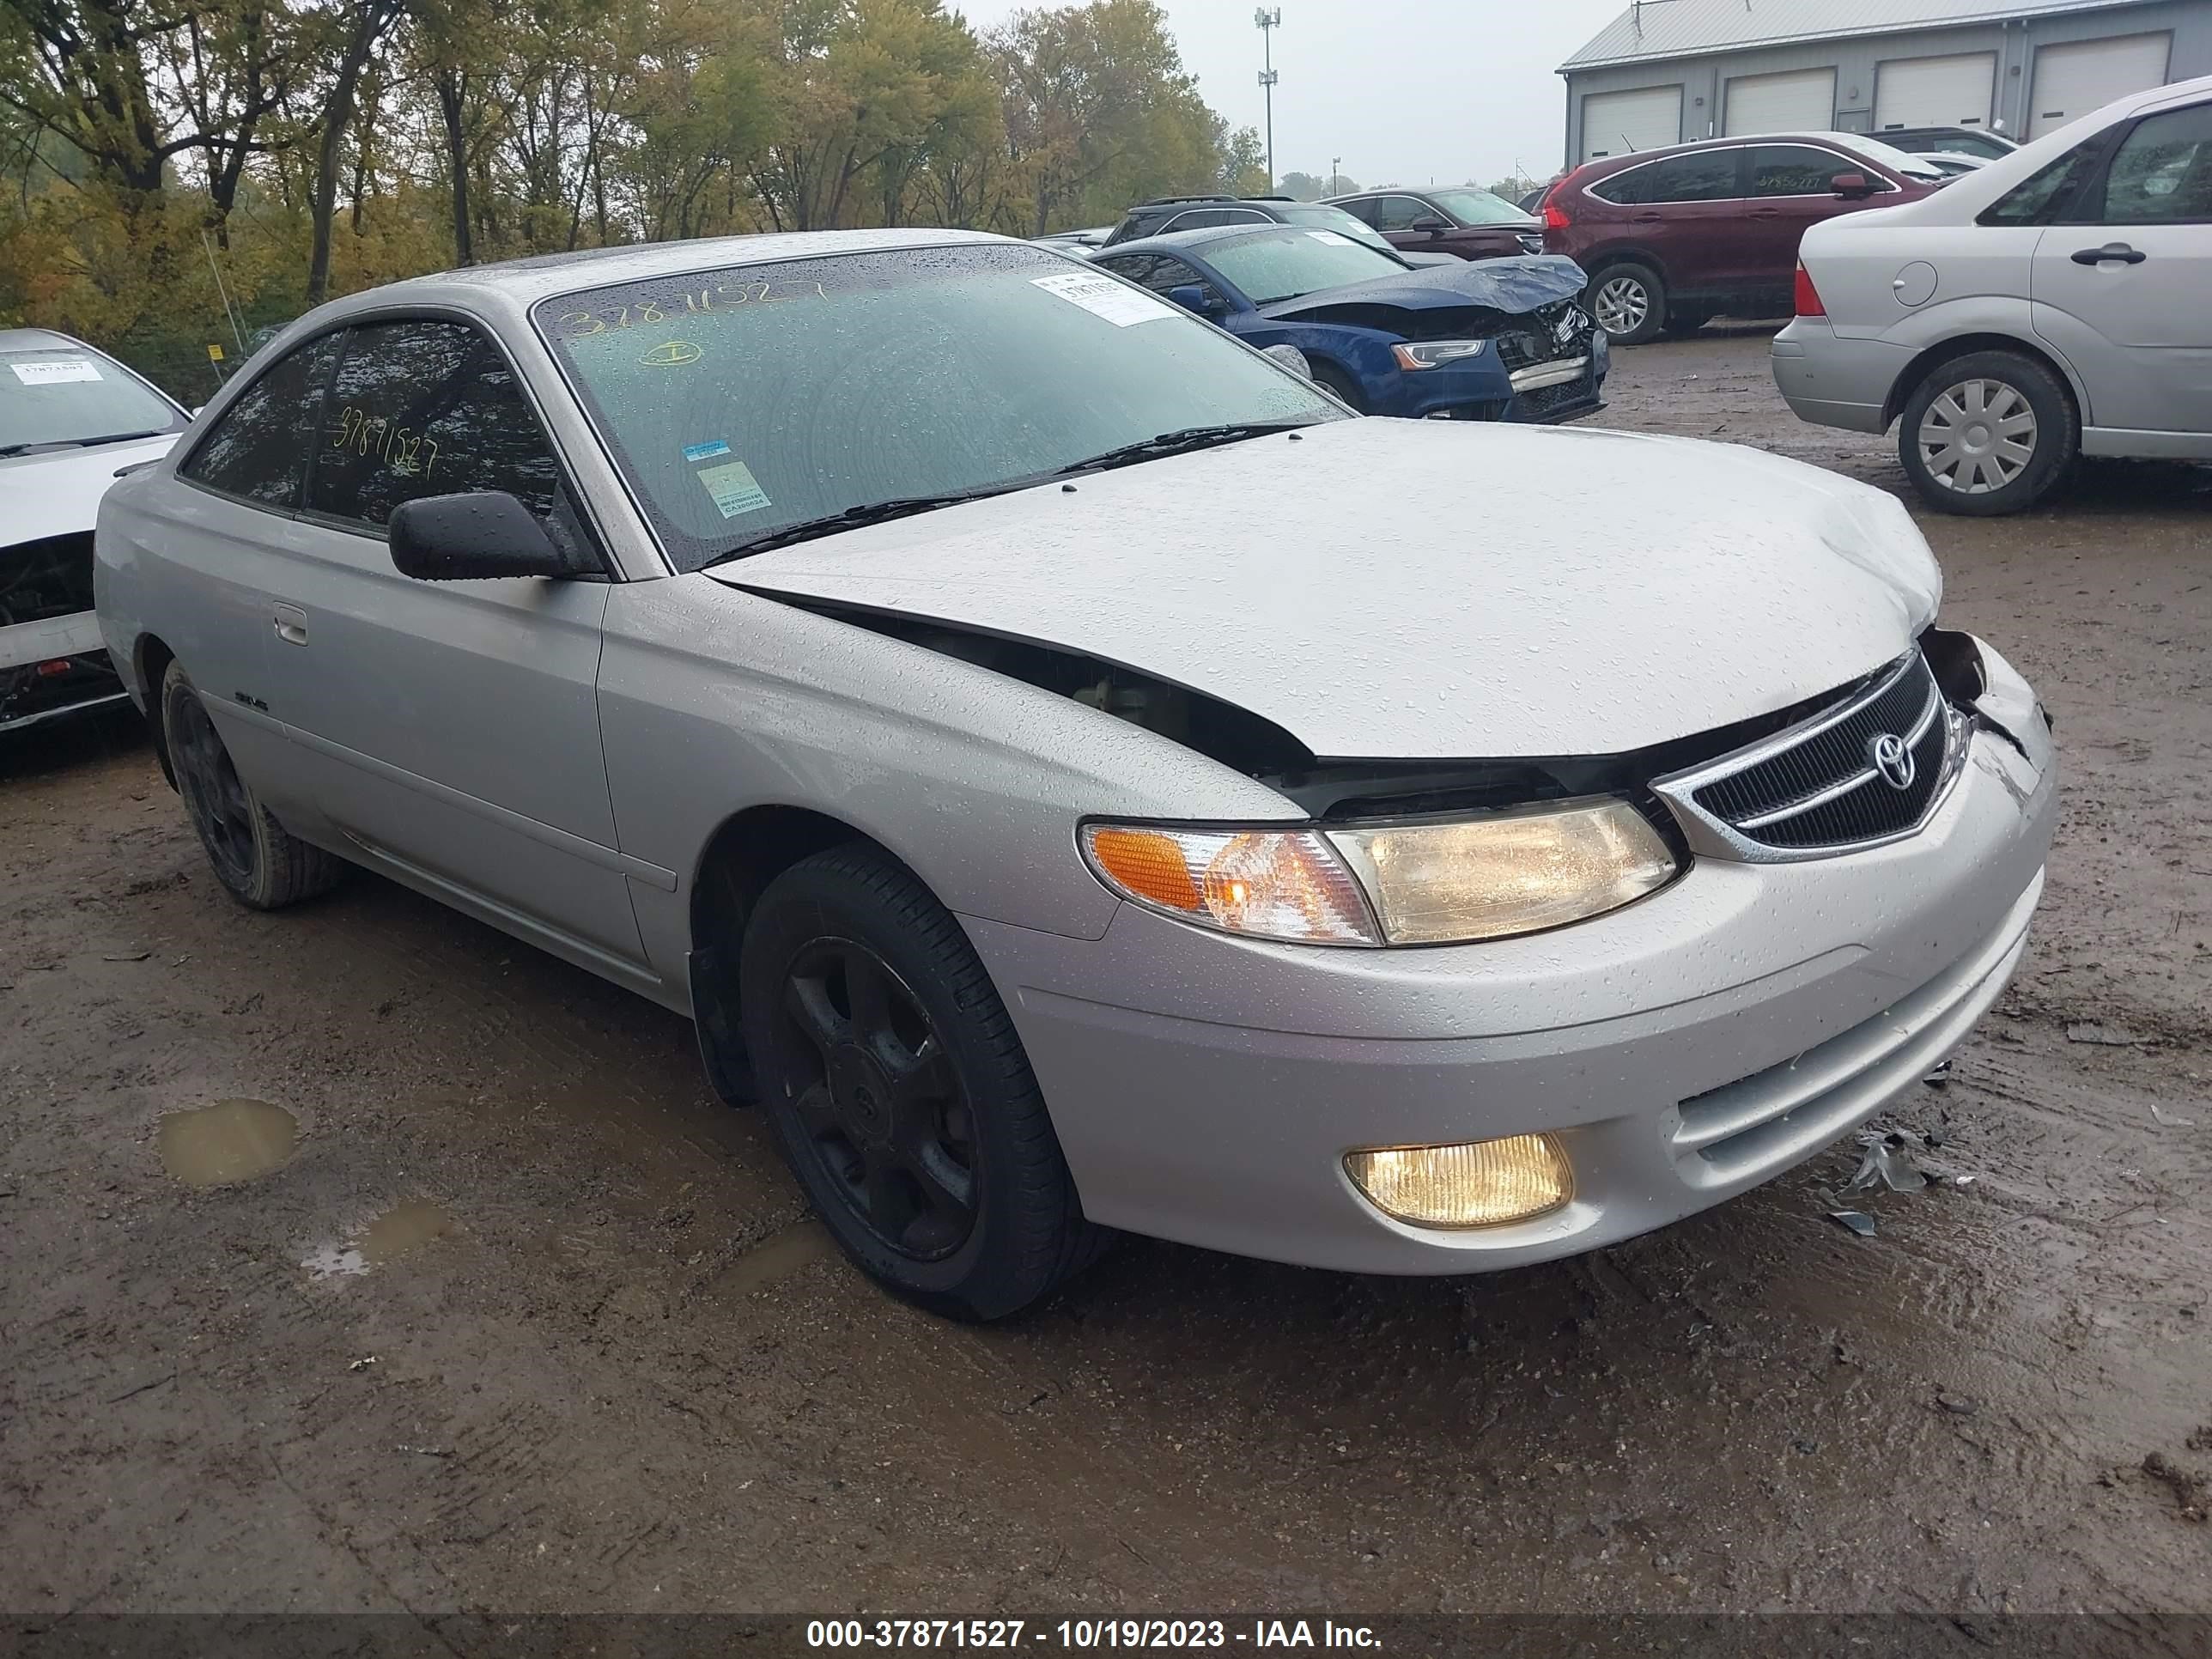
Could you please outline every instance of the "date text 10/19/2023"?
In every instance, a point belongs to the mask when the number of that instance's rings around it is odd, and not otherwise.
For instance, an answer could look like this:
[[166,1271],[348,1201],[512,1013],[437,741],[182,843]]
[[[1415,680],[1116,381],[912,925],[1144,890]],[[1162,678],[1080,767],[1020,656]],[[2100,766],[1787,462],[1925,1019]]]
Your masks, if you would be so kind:
[[1047,1650],[1323,1648],[1376,1650],[1382,1644],[1371,1627],[1327,1620],[1107,1619],[1022,1620],[991,1619],[855,1619],[808,1621],[806,1644],[815,1649],[1030,1649],[1042,1646]]

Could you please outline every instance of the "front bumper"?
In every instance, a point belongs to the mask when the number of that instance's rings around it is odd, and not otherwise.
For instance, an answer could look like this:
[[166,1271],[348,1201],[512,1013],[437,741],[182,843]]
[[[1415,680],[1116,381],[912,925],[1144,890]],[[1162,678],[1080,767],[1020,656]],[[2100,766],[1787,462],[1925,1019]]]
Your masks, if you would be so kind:
[[1807,422],[1878,434],[1888,429],[1888,399],[1915,354],[1909,349],[1874,338],[1839,336],[1825,319],[1796,318],[1776,336],[1771,349],[1771,368],[1778,389],[1797,416]]
[[[1206,933],[1125,904],[1102,939],[1089,943],[969,918],[967,927],[1010,1008],[1041,1083],[1087,1214],[1107,1224],[1239,1254],[1345,1270],[1427,1274],[1490,1270],[1581,1252],[1668,1224],[1771,1178],[1839,1138],[1914,1086],[1997,999],[2023,952],[2055,816],[2055,757],[2031,692],[1990,653],[1992,725],[1977,725],[1961,779],[1922,831],[1905,840],[1836,858],[1771,866],[1704,858],[1672,886],[1626,910],[1553,933],[1478,945],[1371,951],[1268,945]],[[1462,1140],[1538,1131],[1557,1134],[1575,1165],[1577,1197],[1566,1208],[1522,1224],[1459,1232],[1419,1229],[1387,1218],[1358,1195],[1342,1170],[1354,1147]]]
[[117,678],[105,650],[96,613],[85,611],[0,627],[0,732],[15,730],[127,699],[130,695]]

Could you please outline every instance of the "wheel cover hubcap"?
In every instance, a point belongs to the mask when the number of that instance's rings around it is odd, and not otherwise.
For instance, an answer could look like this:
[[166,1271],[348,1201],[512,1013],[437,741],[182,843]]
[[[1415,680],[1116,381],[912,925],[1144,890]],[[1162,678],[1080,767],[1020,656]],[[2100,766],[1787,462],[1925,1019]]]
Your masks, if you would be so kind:
[[1643,284],[1636,279],[1619,276],[1608,279],[1600,286],[1595,301],[1596,319],[1610,336],[1626,334],[1641,326],[1650,312],[1650,298]]
[[1972,379],[1949,386],[1929,404],[1922,418],[1915,438],[1925,471],[1942,487],[1964,495],[1987,494],[2013,483],[2035,458],[2039,428],[2032,405],[2018,388],[1999,380]]
[[252,803],[214,725],[196,696],[179,699],[171,734],[172,757],[185,804],[210,859],[234,885],[244,886],[252,881],[254,847]]
[[781,1012],[783,1085],[799,1120],[802,1155],[811,1158],[854,1216],[884,1243],[915,1261],[939,1261],[965,1244],[976,1223],[979,1183],[972,1109],[962,1082],[929,1016],[915,994],[872,949],[854,940],[822,937],[800,948],[787,969]]

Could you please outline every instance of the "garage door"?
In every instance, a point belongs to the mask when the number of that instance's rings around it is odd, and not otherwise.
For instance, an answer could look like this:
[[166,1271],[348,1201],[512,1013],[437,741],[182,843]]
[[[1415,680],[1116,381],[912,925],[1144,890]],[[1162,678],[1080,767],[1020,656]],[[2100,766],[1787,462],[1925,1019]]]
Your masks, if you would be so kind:
[[1823,131],[1834,129],[1835,72],[1832,68],[1732,78],[1726,83],[1723,136],[1791,131]]
[[2164,33],[2108,39],[2043,47],[2035,53],[2030,114],[2030,137],[2039,136],[2085,115],[2120,97],[2166,83],[2171,36]]
[[1891,60],[1879,64],[1876,73],[1875,126],[1877,132],[1886,128],[1941,125],[1986,126],[1991,118],[1996,58],[1994,52]]
[[1587,95],[1583,101],[1583,161],[1671,146],[1681,142],[1681,88],[1678,85]]

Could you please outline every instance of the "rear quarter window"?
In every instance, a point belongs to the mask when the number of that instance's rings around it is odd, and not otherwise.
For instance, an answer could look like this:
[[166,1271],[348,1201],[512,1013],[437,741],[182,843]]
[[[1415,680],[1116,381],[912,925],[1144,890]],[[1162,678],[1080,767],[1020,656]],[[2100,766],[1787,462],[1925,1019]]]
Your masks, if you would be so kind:
[[319,428],[322,398],[337,350],[339,336],[333,332],[297,348],[263,373],[218,418],[179,471],[179,476],[208,489],[276,510],[289,511],[300,507],[305,471],[313,434]]

